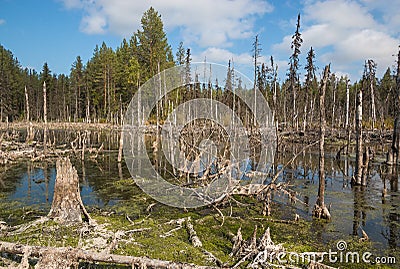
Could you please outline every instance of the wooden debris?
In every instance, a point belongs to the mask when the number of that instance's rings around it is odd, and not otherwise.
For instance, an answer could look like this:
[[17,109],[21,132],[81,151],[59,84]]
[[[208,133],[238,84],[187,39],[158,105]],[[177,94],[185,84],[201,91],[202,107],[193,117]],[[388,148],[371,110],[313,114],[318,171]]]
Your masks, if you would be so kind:
[[193,265],[195,264],[166,261],[144,257],[139,257],[100,253],[93,251],[85,251],[81,249],[66,247],[51,247],[31,246],[14,243],[0,241],[0,252],[5,252],[13,254],[23,255],[28,252],[30,257],[35,257],[40,258],[35,268],[62,269],[70,268],[75,265],[80,261],[101,262],[112,264],[121,264],[130,265],[134,268],[141,266],[152,268],[157,268],[186,269],[193,268],[202,269],[213,268],[215,267]]
[[78,223],[82,222],[82,214],[84,215],[85,221],[91,224],[93,222],[85,208],[80,196],[78,175],[76,169],[72,165],[68,157],[59,159],[56,164],[57,174],[55,182],[54,192],[52,205],[48,217],[53,219],[60,223]]
[[189,234],[189,239],[192,243],[194,247],[202,247],[202,245],[203,245],[201,241],[197,235],[196,231],[195,231],[191,222],[191,218],[189,216],[186,220],[186,227]]
[[237,234],[233,239],[233,245],[232,250],[230,254],[230,256],[237,256],[237,255],[241,250],[241,248],[243,244],[243,240],[241,232],[241,227],[239,227],[237,233]]
[[362,233],[362,237],[358,240],[361,242],[368,241],[369,239],[369,237],[367,233],[360,227]]

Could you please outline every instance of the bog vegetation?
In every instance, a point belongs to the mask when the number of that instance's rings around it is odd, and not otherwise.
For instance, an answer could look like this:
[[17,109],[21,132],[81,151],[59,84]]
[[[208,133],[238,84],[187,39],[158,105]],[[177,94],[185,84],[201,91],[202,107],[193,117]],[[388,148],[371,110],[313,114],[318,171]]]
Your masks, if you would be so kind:
[[[203,266],[234,267],[250,266],[255,268],[273,266],[284,268],[283,264],[277,264],[276,256],[265,256],[269,253],[315,250],[321,249],[321,242],[307,240],[314,235],[310,222],[300,220],[297,214],[290,220],[282,220],[279,213],[273,214],[273,197],[277,194],[287,196],[292,203],[300,201],[285,180],[277,180],[286,167],[304,151],[300,150],[279,170],[277,162],[268,174],[261,175],[269,179],[268,183],[248,186],[238,185],[214,204],[196,211],[171,209],[163,205],[151,216],[152,209],[157,203],[146,204],[151,199],[143,194],[118,205],[119,217],[104,211],[86,210],[80,196],[78,175],[67,158],[57,161],[57,177],[52,207],[49,213],[36,220],[13,227],[4,222],[0,222],[1,233],[0,252],[16,254],[12,257],[1,255],[0,266],[6,260],[19,263],[27,268],[34,265],[38,268],[59,268],[66,265],[90,267],[92,262],[125,264],[134,267],[187,268]],[[103,123],[120,127],[123,123],[123,116],[133,96],[144,83],[163,70],[179,65],[184,66],[182,77],[186,85],[177,89],[160,100],[146,125],[150,134],[156,133],[156,137],[146,138],[156,166],[161,171],[167,167],[166,161],[158,156],[160,146],[158,125],[180,104],[195,98],[210,98],[225,104],[236,112],[249,130],[250,141],[256,141],[256,124],[245,105],[235,97],[235,90],[242,88],[242,82],[233,75],[235,67],[232,59],[227,59],[226,80],[199,84],[199,74],[191,75],[191,50],[181,43],[174,53],[167,40],[160,14],[151,7],[143,15],[140,29],[135,32],[129,40],[123,39],[120,46],[114,49],[103,43],[95,47],[92,57],[85,64],[79,55],[72,64],[70,74],[53,74],[47,62],[39,72],[28,68],[23,69],[12,52],[0,45],[0,122],[1,126],[0,153],[2,166],[19,158],[29,158],[34,161],[44,161],[49,157],[72,155],[83,162],[87,156],[97,161],[105,146],[92,147],[87,129],[97,129]],[[331,141],[341,142],[336,157],[339,161],[342,155],[355,154],[355,168],[350,182],[356,195],[363,194],[368,183],[369,166],[375,155],[370,143],[390,143],[384,161],[393,175],[391,184],[398,184],[398,169],[400,141],[400,49],[395,70],[388,67],[382,78],[375,77],[377,64],[373,59],[365,59],[363,76],[356,81],[331,73],[329,63],[324,67],[320,78],[315,64],[316,50],[302,47],[301,20],[299,13],[291,45],[292,54],[288,55],[289,63],[287,70],[279,70],[272,55],[269,62],[260,63],[261,48],[257,35],[252,45],[254,72],[254,87],[260,90],[270,105],[277,128],[277,155],[282,153],[285,144],[298,143],[308,148],[318,144],[318,169],[319,187],[312,214],[315,219],[327,221],[334,217],[325,201],[325,145]],[[180,175],[179,184],[202,184],[201,180],[217,178],[227,165],[225,154],[219,158],[213,173],[209,168],[207,175]],[[212,133],[219,128],[206,122],[200,122],[202,132],[191,125],[185,135],[194,141],[201,140],[206,128]],[[76,129],[76,135],[61,149],[57,146],[54,129]],[[131,179],[124,179],[120,171],[120,180],[111,186],[115,190],[139,191]],[[362,229],[362,237],[351,242],[353,248],[367,248],[368,235]],[[332,268],[326,265],[308,260],[291,266],[314,268]],[[119,138],[118,166],[121,172],[123,134]],[[142,213],[135,220],[131,220],[132,211],[127,212],[125,207],[132,207]],[[228,141],[224,132],[218,131],[217,139]],[[278,72],[288,72],[284,81],[278,79]],[[270,228],[282,231],[278,236],[271,236]],[[359,218],[354,230],[356,236],[360,225]],[[283,245],[274,243],[275,239],[287,242]],[[24,129],[23,135],[17,132],[17,128]],[[300,64],[302,58],[306,59],[304,67]],[[47,131],[53,129],[52,135]]]

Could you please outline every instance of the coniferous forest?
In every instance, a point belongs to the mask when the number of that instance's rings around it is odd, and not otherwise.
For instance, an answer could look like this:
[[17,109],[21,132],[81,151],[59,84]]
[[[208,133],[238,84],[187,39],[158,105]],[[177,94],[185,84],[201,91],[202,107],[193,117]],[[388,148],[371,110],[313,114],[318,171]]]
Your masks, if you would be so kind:
[[[43,100],[42,85],[46,80],[48,95],[48,120],[53,121],[84,122],[118,121],[120,109],[126,107],[139,87],[158,72],[176,65],[181,65],[191,61],[190,48],[185,48],[183,42],[173,51],[167,40],[160,14],[152,8],[143,15],[141,22],[142,28],[133,34],[129,40],[123,39],[119,47],[114,50],[104,42],[94,48],[92,57],[85,64],[79,55],[71,65],[70,74],[56,74],[51,71],[51,64],[45,62],[41,70],[23,69],[19,63],[16,55],[1,46],[1,122],[26,120],[27,114],[24,89],[26,87],[30,102],[30,120],[43,121]],[[313,48],[303,48],[299,22],[292,41],[293,55],[288,55],[289,63],[287,70],[279,70],[283,73],[288,72],[285,81],[278,81],[278,70],[272,55],[269,62],[263,63],[255,62],[255,76],[257,85],[276,112],[278,122],[293,127],[298,130],[316,121],[318,115],[314,112],[317,105],[319,73],[322,67],[315,66],[316,53]],[[344,127],[346,122],[346,89],[349,88],[350,103],[349,103],[350,119],[354,119],[354,101],[357,90],[362,89],[364,93],[363,98],[365,121],[369,128],[383,129],[392,127],[395,115],[396,83],[397,70],[393,70],[395,62],[386,71],[382,77],[376,77],[376,62],[372,59],[365,59],[364,75],[350,84],[347,77],[338,77],[334,73],[329,75],[326,97],[327,125],[334,127]],[[255,36],[255,44],[249,44],[249,50],[260,45]],[[223,91],[216,97],[224,101]],[[300,65],[301,57],[305,58],[304,66]],[[252,56],[260,58],[260,50]],[[203,95],[209,94],[202,90]],[[304,78],[299,77],[300,72]],[[223,89],[223,85],[218,85]]]
[[[92,57],[85,63],[79,54],[71,65],[69,74],[55,74],[49,62],[44,62],[41,71],[22,67],[11,48],[0,47],[0,268],[122,268],[246,268],[391,268],[396,268],[400,260],[399,198],[400,102],[400,50],[381,78],[376,73],[378,63],[373,59],[365,59],[362,76],[355,81],[331,72],[332,65],[316,66],[317,50],[303,46],[300,13],[294,27],[287,67],[278,66],[272,54],[267,62],[260,62],[262,51],[258,35],[248,45],[253,57],[252,87],[247,89],[236,75],[234,59],[226,59],[226,75],[224,80],[199,83],[201,74],[192,69],[191,49],[182,42],[174,49],[168,42],[161,15],[151,7],[141,17],[141,27],[115,49],[104,43],[94,46]],[[171,183],[189,189],[207,186],[226,175],[230,175],[229,188],[215,199],[200,195],[196,199],[213,200],[200,208],[177,208],[163,204],[145,192],[133,175],[145,169],[144,155],[156,171]],[[124,130],[124,116],[133,97],[145,83],[165,70],[182,65],[180,78],[185,85],[164,96],[150,112],[150,117],[134,132]],[[163,125],[174,108],[193,99],[210,99],[221,103],[232,110],[243,123],[243,130],[232,125],[226,130],[206,119],[192,121],[182,128]],[[266,169],[256,169],[264,150],[260,126],[250,109],[235,93],[255,93],[256,89],[260,91],[272,112],[267,120],[273,124],[274,150],[271,166]],[[250,157],[243,163],[235,163],[228,157],[235,150],[229,145],[231,132],[248,137]],[[340,261],[327,259],[323,253],[331,249],[342,254]],[[163,143],[163,133],[180,133],[180,139]],[[202,142],[212,140],[213,157],[204,153]],[[178,146],[178,161],[161,150]],[[368,262],[360,259],[365,252],[371,252]],[[138,151],[132,154],[126,150],[127,143]],[[131,138],[143,134],[143,140]],[[289,254],[299,259],[288,260]],[[162,192],[174,191],[163,187]]]

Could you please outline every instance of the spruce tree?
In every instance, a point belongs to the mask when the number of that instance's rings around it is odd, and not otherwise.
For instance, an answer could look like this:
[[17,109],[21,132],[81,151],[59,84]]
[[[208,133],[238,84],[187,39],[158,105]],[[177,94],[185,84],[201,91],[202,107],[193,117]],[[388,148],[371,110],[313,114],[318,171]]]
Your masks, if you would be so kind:
[[138,44],[138,60],[142,70],[144,70],[142,79],[147,80],[159,72],[174,65],[171,48],[167,40],[166,33],[164,32],[163,23],[161,19],[161,15],[151,6],[144,14],[141,19],[141,29],[136,32],[136,36]]

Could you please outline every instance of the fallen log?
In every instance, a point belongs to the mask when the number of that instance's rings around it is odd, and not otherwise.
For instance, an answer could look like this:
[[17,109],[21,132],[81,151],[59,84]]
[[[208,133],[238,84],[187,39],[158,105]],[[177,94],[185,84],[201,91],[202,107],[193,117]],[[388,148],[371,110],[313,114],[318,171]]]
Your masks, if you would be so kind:
[[201,269],[214,268],[216,267],[194,265],[196,264],[183,263],[153,259],[146,257],[125,256],[121,255],[100,253],[93,251],[88,251],[80,249],[68,247],[51,247],[33,246],[0,241],[0,253],[4,252],[12,254],[23,255],[29,252],[29,256],[39,258],[39,261],[35,268],[49,268],[47,269],[55,268],[60,269],[69,268],[80,261],[99,262],[126,265],[132,265],[132,269],[136,266],[143,268],[149,267],[152,268],[158,268],[185,269],[194,268]]

